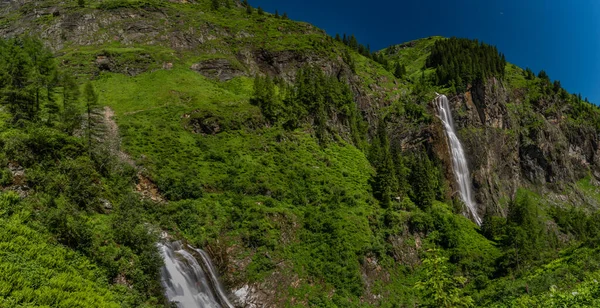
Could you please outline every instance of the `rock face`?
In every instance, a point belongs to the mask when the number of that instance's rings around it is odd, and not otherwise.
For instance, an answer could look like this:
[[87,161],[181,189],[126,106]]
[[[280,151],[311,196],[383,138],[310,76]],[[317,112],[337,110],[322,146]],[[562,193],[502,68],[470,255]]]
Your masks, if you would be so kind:
[[237,77],[245,75],[242,69],[236,67],[226,59],[212,59],[191,65],[191,69],[198,72],[208,78],[218,79],[220,81],[227,81]]
[[[560,194],[568,186],[591,173],[597,178],[600,174],[599,149],[598,133],[590,126],[573,126],[561,112],[551,112],[550,106],[562,105],[560,100],[541,102],[538,110],[527,113],[527,108],[523,108],[525,97],[519,89],[512,90],[500,80],[491,79],[484,83],[473,85],[468,92],[452,97],[451,101],[456,127],[468,157],[479,210],[482,215],[487,212],[506,214],[508,200],[512,199],[518,187],[527,187],[542,193]],[[580,203],[585,203],[580,197]]]

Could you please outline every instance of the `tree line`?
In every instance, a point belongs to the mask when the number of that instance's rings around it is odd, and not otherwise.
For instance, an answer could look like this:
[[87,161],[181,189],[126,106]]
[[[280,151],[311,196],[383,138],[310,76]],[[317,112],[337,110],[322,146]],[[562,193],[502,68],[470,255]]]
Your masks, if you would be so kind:
[[444,86],[444,85],[455,86],[458,90],[465,89],[467,85],[475,81],[482,80],[493,76],[503,78],[505,73],[506,60],[504,54],[498,52],[496,47],[473,40],[452,37],[453,38],[436,41],[432,48],[431,53],[426,61],[426,68],[436,68],[436,73],[435,80],[436,84]]
[[393,74],[397,78],[402,78],[406,73],[406,66],[398,62],[392,63],[381,53],[372,52],[368,43],[366,46],[358,42],[358,41],[354,34],[348,35],[345,32],[342,37],[338,34],[335,35],[335,40],[342,43],[360,54],[382,65],[385,69]]
[[77,130],[84,130],[89,151],[99,139],[103,131],[103,123],[97,94],[92,84],[87,82],[82,95],[79,85],[70,73],[58,70],[51,52],[38,40],[26,37],[0,41],[0,103],[5,106],[12,116],[11,123],[18,127],[23,127],[31,123],[42,123],[49,127],[57,128],[70,135],[74,135]]
[[249,103],[259,107],[266,120],[273,125],[281,125],[288,130],[296,129],[305,123],[312,123],[315,128],[315,133],[319,140],[323,142],[331,135],[333,128],[328,125],[328,121],[334,116],[350,129],[353,140],[359,147],[366,134],[366,126],[357,109],[353,94],[347,82],[325,74],[321,69],[311,66],[307,66],[298,70],[294,83],[288,85],[283,79],[257,76],[254,82],[254,91]]
[[[158,278],[161,260],[155,245],[158,237],[147,229],[141,200],[132,191],[135,175],[134,169],[121,163],[103,143],[106,138],[103,115],[97,91],[89,80],[82,85],[74,75],[57,67],[52,53],[41,41],[28,37],[18,37],[0,41],[0,103],[3,108],[0,113],[7,116],[0,137],[0,190],[25,190],[27,195],[20,197],[18,204],[5,211],[0,210],[0,218],[23,212],[28,214],[27,224],[49,236],[45,237],[52,245],[61,244],[84,256],[100,268],[104,276],[98,278],[112,282],[121,276],[131,287],[131,295],[136,298],[131,306],[141,306],[146,299],[162,294]],[[16,165],[23,169],[24,179],[15,178],[9,169],[9,165]],[[90,216],[106,214],[106,219],[94,220]],[[7,193],[0,191],[0,198]],[[106,231],[98,232],[98,227]]]

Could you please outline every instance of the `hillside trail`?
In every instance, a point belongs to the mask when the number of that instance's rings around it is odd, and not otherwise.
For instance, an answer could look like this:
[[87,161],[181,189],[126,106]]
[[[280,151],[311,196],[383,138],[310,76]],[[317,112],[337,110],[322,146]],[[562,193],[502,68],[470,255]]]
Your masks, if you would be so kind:
[[157,186],[144,174],[145,170],[143,167],[137,166],[135,162],[130,155],[123,151],[121,145],[121,140],[118,126],[115,120],[115,113],[110,107],[105,106],[103,110],[103,116],[106,127],[106,143],[108,146],[111,153],[117,156],[119,160],[129,165],[137,170],[137,174],[138,180],[136,186],[136,191],[140,193],[143,198],[162,203],[166,202],[166,199],[161,195]]
[[110,149],[111,153],[116,154],[118,158],[122,161],[135,168],[137,167],[134,160],[126,153],[121,150],[121,138],[120,138],[118,126],[115,120],[115,114],[113,110],[109,107],[105,106],[103,111],[104,119],[107,129],[107,135],[106,140]]

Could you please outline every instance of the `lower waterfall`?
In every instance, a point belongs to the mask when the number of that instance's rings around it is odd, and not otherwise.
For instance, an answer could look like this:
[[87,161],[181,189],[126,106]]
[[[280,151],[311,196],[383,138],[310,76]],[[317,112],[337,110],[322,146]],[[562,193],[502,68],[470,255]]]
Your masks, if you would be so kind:
[[[208,255],[202,250],[194,248],[188,245],[186,250],[182,243],[178,241],[170,243],[159,243],[158,246],[161,254],[164,260],[164,265],[161,271],[161,280],[162,284],[165,289],[165,294],[168,300],[180,308],[232,308],[234,307],[229,300],[219,280],[215,269]],[[188,251],[195,251],[199,256],[198,260]]]
[[470,213],[473,219],[478,225],[482,225],[482,220],[479,216],[477,210],[477,206],[473,200],[471,185],[472,185],[471,178],[465,154],[462,146],[456,134],[448,99],[445,95],[438,95],[435,100],[439,111],[439,116],[443,123],[447,134],[453,163],[453,171],[459,188],[460,196]]

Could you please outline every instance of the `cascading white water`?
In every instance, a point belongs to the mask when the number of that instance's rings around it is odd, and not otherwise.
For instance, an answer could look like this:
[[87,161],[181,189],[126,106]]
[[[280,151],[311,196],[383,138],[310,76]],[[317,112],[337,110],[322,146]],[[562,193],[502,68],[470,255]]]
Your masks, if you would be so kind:
[[473,200],[471,188],[471,179],[464,150],[455,132],[449,101],[445,95],[438,95],[435,100],[439,110],[439,115],[445,127],[449,142],[452,158],[454,175],[459,187],[460,193],[460,197],[467,207],[474,221],[479,225],[481,225],[482,221],[477,212],[477,206]]
[[196,249],[188,245],[189,248],[195,251],[200,255],[202,264],[199,264],[197,259],[191,254],[183,248],[181,242],[175,242],[171,243],[159,243],[158,246],[164,259],[164,265],[161,271],[162,282],[167,299],[181,308],[219,308],[223,307],[230,308],[234,307],[227,298],[219,281],[215,270],[210,259],[206,253],[200,249]]

